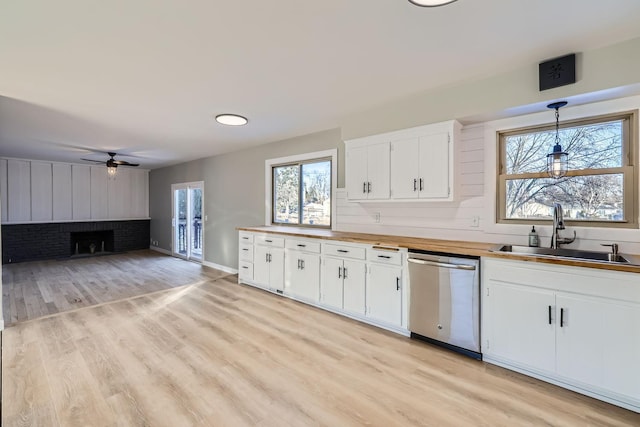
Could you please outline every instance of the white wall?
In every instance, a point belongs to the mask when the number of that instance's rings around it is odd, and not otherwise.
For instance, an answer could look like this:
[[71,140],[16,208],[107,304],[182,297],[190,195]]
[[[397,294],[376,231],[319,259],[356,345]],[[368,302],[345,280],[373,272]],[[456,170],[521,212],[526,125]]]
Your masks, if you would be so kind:
[[[369,202],[359,203],[347,201],[344,189],[338,192],[336,230],[347,231],[458,240],[519,244],[526,245],[530,225],[516,225],[496,224],[495,208],[497,143],[496,136],[497,131],[554,122],[553,112],[549,110],[538,113],[467,126],[462,129],[461,140],[456,145],[456,178],[459,182],[459,196],[455,202]],[[605,250],[599,243],[619,242],[621,252],[640,253],[640,229],[616,229],[592,227],[567,227],[562,235],[570,236],[575,229],[577,236],[576,242],[567,247],[584,249]],[[561,121],[616,112],[628,111],[640,108],[640,96],[562,108]],[[541,238],[541,247],[550,244],[551,226],[537,227]],[[478,228],[471,225],[475,216],[480,218]],[[380,223],[375,223],[375,214],[380,212]],[[638,142],[635,141],[637,162]]]

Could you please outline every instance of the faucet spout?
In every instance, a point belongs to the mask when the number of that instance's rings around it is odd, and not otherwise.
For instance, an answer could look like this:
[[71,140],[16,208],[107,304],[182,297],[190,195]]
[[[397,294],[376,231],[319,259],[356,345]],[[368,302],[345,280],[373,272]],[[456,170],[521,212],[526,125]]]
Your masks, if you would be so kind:
[[576,235],[575,229],[573,238],[564,238],[560,237],[559,231],[565,229],[563,217],[563,211],[562,207],[560,203],[554,203],[553,212],[553,226],[551,239],[551,243],[550,247],[553,249],[558,249],[560,244],[566,244],[571,243],[575,241]]

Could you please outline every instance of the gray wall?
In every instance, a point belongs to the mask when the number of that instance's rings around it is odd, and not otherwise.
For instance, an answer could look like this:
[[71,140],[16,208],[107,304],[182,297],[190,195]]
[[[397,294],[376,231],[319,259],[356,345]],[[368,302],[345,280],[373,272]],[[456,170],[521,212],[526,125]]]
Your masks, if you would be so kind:
[[[204,181],[204,213],[208,218],[204,227],[205,261],[237,269],[238,239],[236,227],[241,226],[263,225],[265,216],[265,160],[293,155],[338,148],[339,161],[338,170],[343,171],[343,145],[339,129],[334,129],[227,154],[202,159],[170,167],[150,171],[150,194],[151,240],[158,240],[158,247],[170,251],[171,239],[171,184],[198,181]],[[338,187],[344,187],[344,177],[338,173]]]
[[[548,102],[560,99],[569,99],[573,105],[613,97],[618,97],[640,93],[640,37],[614,45],[579,53],[577,59],[577,80],[575,84],[542,92],[538,91],[538,64],[490,77],[421,93],[391,102],[363,112],[356,112],[340,122],[341,128],[295,138],[224,155],[199,160],[150,172],[150,198],[151,238],[158,240],[161,248],[169,250],[171,241],[171,183],[205,180],[205,214],[209,216],[205,228],[205,260],[237,269],[237,227],[263,224],[265,215],[264,198],[264,160],[338,147],[338,187],[344,187],[344,140],[457,118],[468,123],[544,110]],[[557,52],[559,56],[570,52]]]

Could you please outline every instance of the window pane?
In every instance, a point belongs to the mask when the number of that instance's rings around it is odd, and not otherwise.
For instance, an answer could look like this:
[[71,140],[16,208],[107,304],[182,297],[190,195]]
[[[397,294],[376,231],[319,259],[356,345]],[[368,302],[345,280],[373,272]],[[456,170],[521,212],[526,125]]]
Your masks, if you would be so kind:
[[321,162],[302,164],[303,208],[303,224],[330,226],[331,204],[331,161],[323,161]]
[[557,181],[551,178],[537,179],[519,179],[506,181],[506,218],[515,219],[551,219],[553,214],[553,203],[560,203],[563,207],[565,219],[578,220],[620,221],[624,220],[623,191],[623,174],[609,174],[607,175],[582,176],[563,178]]
[[[560,129],[559,136],[562,147],[569,155],[569,168],[574,170],[618,167],[622,166],[622,145],[623,123],[622,119],[608,122],[578,126],[564,129]],[[525,134],[505,136],[506,174],[512,174],[542,172],[546,171],[546,156],[552,149],[555,144],[555,129]]]
[[288,165],[288,166],[273,167],[274,203],[274,210],[273,221],[276,223],[298,223],[299,189],[299,165]]

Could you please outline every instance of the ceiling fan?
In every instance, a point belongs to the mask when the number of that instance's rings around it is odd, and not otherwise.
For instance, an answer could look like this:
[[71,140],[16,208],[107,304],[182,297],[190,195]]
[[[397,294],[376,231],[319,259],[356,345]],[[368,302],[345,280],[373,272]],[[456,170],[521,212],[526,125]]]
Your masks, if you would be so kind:
[[121,160],[115,160],[114,157],[118,154],[114,152],[108,152],[107,154],[111,157],[106,162],[97,160],[87,159],[82,158],[81,160],[92,162],[100,164],[106,164],[108,174],[111,176],[115,175],[117,166],[123,166],[136,167],[140,164],[131,163],[127,161]]
[[114,157],[118,154],[114,152],[108,152],[107,154],[111,157],[106,162],[97,160],[87,159],[80,159],[82,160],[102,164],[106,164],[107,167],[111,167],[116,168],[119,166],[127,166],[136,167],[140,164],[131,163],[123,160],[115,160]]

